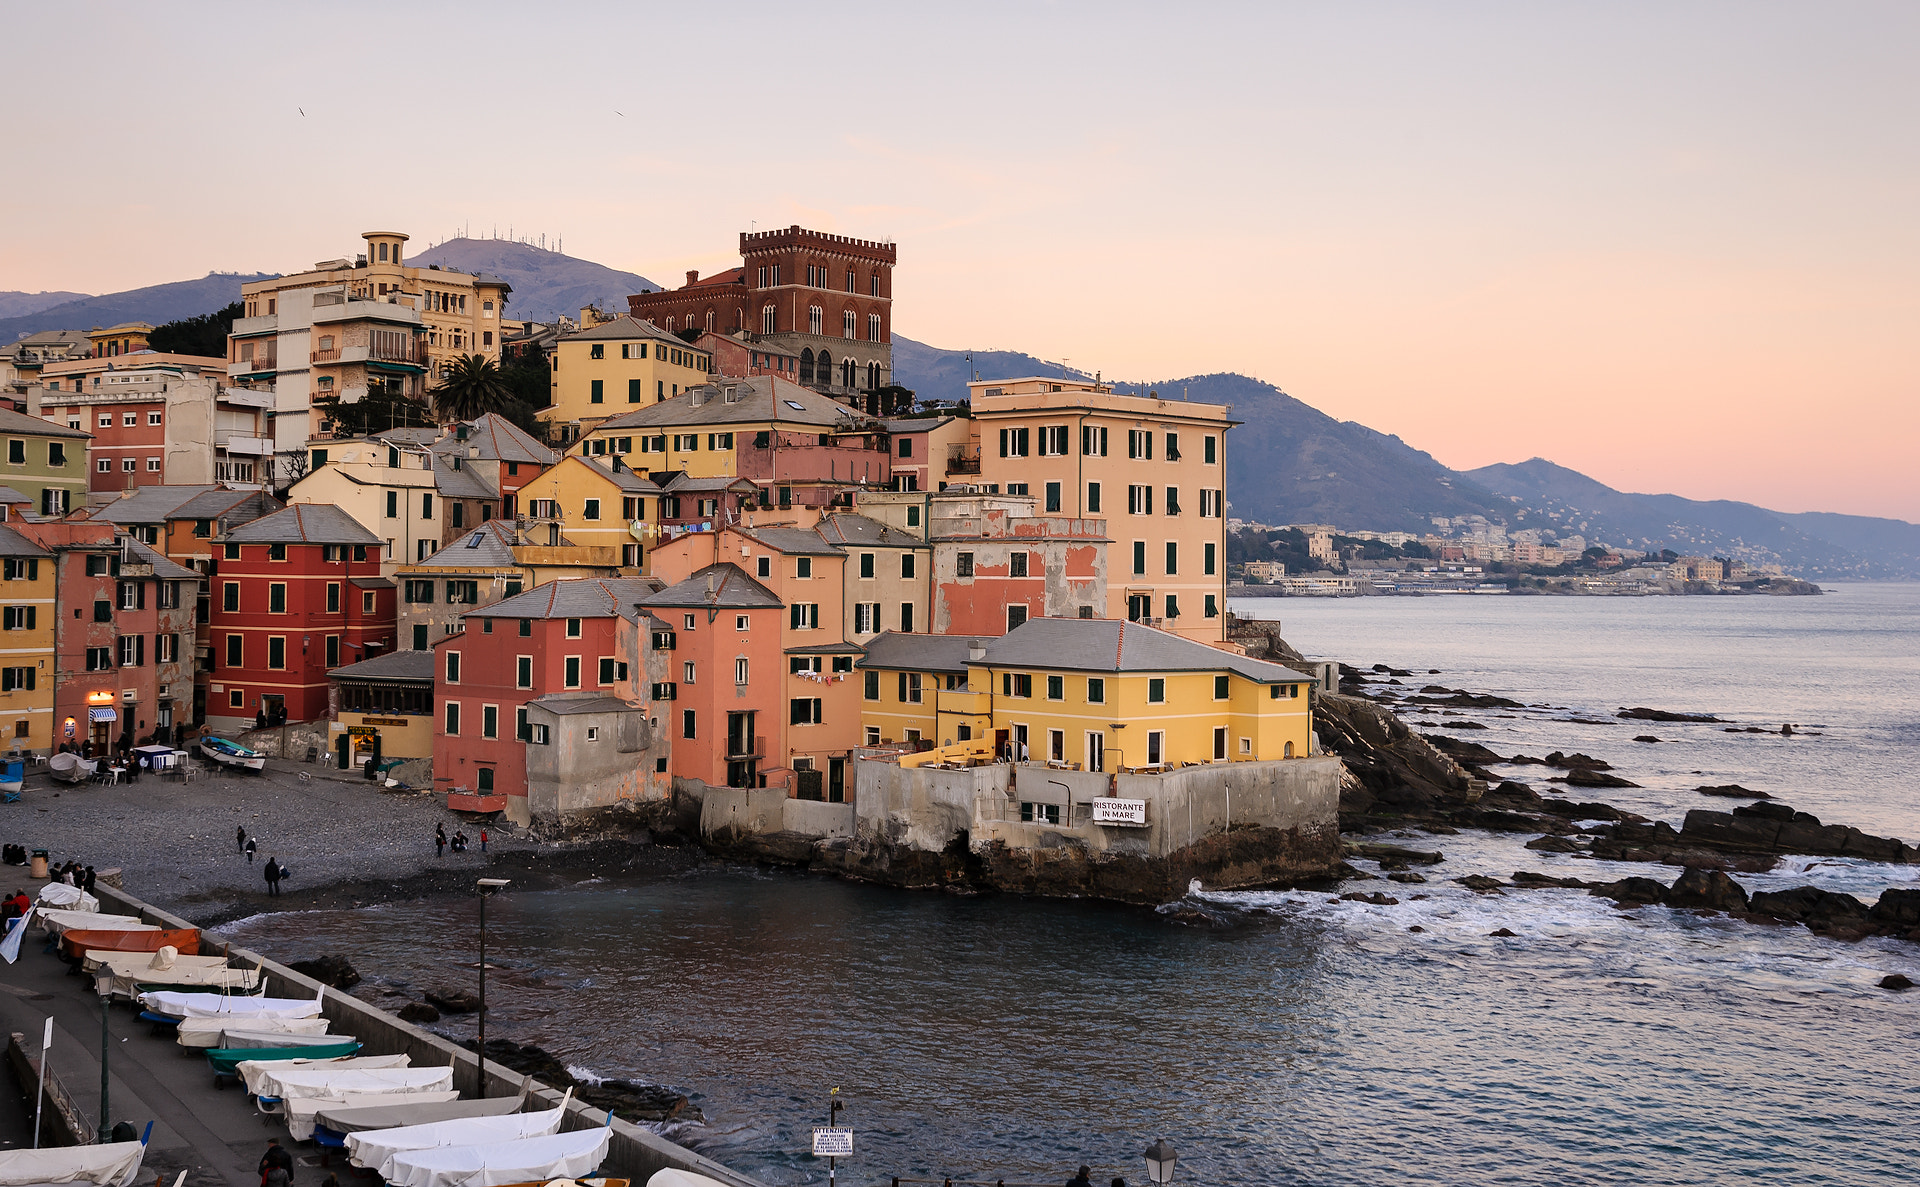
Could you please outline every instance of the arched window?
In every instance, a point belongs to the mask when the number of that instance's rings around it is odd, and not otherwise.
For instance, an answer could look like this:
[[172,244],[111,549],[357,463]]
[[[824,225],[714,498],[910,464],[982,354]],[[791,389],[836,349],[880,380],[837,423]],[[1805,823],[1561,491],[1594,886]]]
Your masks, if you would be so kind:
[[675,331],[675,316],[669,315],[666,320],[665,329],[669,334]]
[[809,332],[815,335],[823,334],[823,312],[821,307],[817,305],[811,305],[808,310]]
[[380,243],[377,250],[377,254],[379,262],[387,262],[388,258],[388,245],[385,243]]
[[816,377],[819,384],[824,385],[831,385],[834,380],[834,375],[831,355],[824,350],[818,353],[816,361]]
[[850,358],[843,360],[841,367],[841,385],[850,389],[854,388],[856,384],[856,362]]
[[705,330],[710,333],[713,332],[715,323],[715,315],[713,310],[709,309],[705,315]]
[[880,365],[877,361],[868,363],[867,372],[867,386],[869,390],[878,390],[881,385],[880,377],[881,373]]
[[813,383],[815,370],[814,357],[810,348],[804,348],[800,360],[799,383],[808,384]]
[[762,307],[762,333],[770,335],[777,332],[776,306],[769,304]]
[[1290,741],[1285,743],[1284,750],[1284,758],[1290,758],[1294,757],[1294,744]]
[[842,323],[843,337],[850,340],[856,337],[856,315],[853,309],[845,309],[843,313]]

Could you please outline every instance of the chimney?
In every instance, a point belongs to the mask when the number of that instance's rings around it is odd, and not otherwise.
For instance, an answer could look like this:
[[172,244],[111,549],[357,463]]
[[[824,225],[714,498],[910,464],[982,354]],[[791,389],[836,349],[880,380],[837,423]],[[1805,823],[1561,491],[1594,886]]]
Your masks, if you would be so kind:
[[984,660],[986,655],[986,649],[981,639],[970,639],[968,645],[968,661],[973,662],[979,662]]
[[700,274],[698,270],[688,270],[686,273],[686,286],[691,287],[698,281]]

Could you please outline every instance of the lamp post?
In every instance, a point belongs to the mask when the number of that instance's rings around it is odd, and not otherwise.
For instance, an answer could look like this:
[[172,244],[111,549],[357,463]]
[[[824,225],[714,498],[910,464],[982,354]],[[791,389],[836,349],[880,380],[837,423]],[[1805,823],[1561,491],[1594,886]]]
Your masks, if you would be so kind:
[[1149,1181],[1156,1184],[1163,1184],[1172,1182],[1177,1159],[1174,1148],[1163,1139],[1157,1139],[1144,1153]]
[[480,896],[479,965],[478,1071],[478,1097],[484,1099],[487,1095],[487,1084],[485,1076],[486,969],[486,900],[496,891],[508,885],[511,880],[500,878],[481,878],[476,881]]
[[98,1140],[102,1145],[110,1142],[112,1129],[109,1110],[109,1068],[108,1059],[110,1047],[109,1008],[111,1000],[110,985],[104,985],[99,993],[102,1010],[100,1108]]

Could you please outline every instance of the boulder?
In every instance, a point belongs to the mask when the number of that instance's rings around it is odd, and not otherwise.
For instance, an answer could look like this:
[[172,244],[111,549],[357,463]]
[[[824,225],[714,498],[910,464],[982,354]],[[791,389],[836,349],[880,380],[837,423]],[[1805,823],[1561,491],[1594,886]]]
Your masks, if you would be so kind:
[[1566,819],[1575,820],[1604,820],[1618,822],[1642,819],[1607,805],[1588,802],[1578,802],[1556,799],[1543,799],[1540,803],[1541,810]]
[[1701,909],[1733,912],[1748,910],[1749,897],[1745,889],[1721,871],[1689,867],[1668,891],[1665,901],[1671,907]]
[[1664,901],[1668,890],[1667,886],[1653,879],[1638,877],[1629,877],[1614,882],[1591,885],[1589,892],[1591,896],[1611,898],[1622,907],[1639,906],[1657,904]]
[[1891,888],[1884,891],[1869,913],[1869,918],[1876,930],[1893,934],[1904,934],[1920,926],[1920,888]]
[[1388,874],[1388,880],[1399,883],[1408,884],[1423,884],[1427,881],[1423,875],[1413,872],[1397,872]]
[[441,1014],[433,1005],[423,1002],[410,1002],[398,1010],[398,1017],[404,1021],[418,1024],[436,1022],[441,1018]]
[[1914,982],[1904,974],[1895,973],[1887,975],[1877,984],[1882,988],[1895,991],[1903,991],[1913,987]]
[[1852,895],[1834,893],[1812,886],[1800,886],[1783,891],[1755,893],[1751,896],[1748,909],[1751,913],[1770,916],[1784,921],[1800,923],[1815,931],[1859,935],[1869,930],[1868,908]]
[[1702,786],[1695,789],[1699,794],[1716,797],[1767,800],[1772,798],[1768,792],[1748,790],[1736,784],[1730,785]]
[[1517,934],[1508,928],[1502,927],[1488,934],[1490,938],[1515,938]]
[[1794,821],[1796,814],[1795,810],[1783,804],[1771,803],[1758,803],[1733,808],[1731,814],[1737,817],[1746,817],[1784,822]]
[[1545,757],[1544,764],[1564,769],[1583,768],[1590,770],[1610,770],[1611,766],[1607,762],[1577,752],[1570,755],[1556,750]]
[[1480,894],[1500,894],[1505,884],[1494,878],[1482,875],[1470,875],[1453,879],[1457,883],[1470,890]]
[[1580,852],[1580,845],[1559,836],[1545,835],[1526,843],[1525,848],[1537,851],[1563,853]]
[[1557,777],[1551,781],[1562,782],[1574,787],[1599,788],[1635,788],[1639,785],[1623,778],[1582,767],[1573,767],[1565,777]]
[[1710,714],[1693,714],[1670,712],[1643,707],[1621,708],[1615,716],[1623,719],[1681,723],[1717,723],[1721,720]]
[[329,955],[317,959],[291,962],[288,967],[295,971],[336,989],[347,990],[360,983],[362,979],[345,956]]
[[1638,743],[1648,743],[1650,744],[1657,743],[1661,740],[1655,736],[1649,735],[1637,735],[1632,740]]
[[1526,889],[1551,888],[1587,888],[1590,884],[1579,879],[1567,877],[1556,877],[1529,871],[1517,871],[1512,875],[1514,887]]
[[1338,897],[1343,901],[1363,902],[1375,905],[1397,905],[1398,900],[1389,896],[1382,892],[1365,893],[1361,892],[1346,892]]
[[451,1014],[473,1013],[480,1009],[480,1001],[476,994],[463,990],[453,990],[440,989],[425,991],[423,995],[428,1003],[438,1008],[441,1012]]

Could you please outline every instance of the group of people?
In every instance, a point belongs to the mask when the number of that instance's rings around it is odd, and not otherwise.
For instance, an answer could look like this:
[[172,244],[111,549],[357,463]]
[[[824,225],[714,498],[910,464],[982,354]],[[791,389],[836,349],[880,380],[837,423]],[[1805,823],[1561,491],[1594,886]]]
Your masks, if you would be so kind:
[[[450,840],[442,824],[436,824],[435,834],[436,856],[443,856],[448,848],[457,853],[466,852],[472,843],[463,830],[457,829]],[[485,853],[488,849],[489,838],[487,830],[482,828],[479,835],[480,852]]]
[[[1082,1165],[1075,1176],[1067,1181],[1065,1187],[1093,1187],[1090,1169],[1087,1165]],[[1125,1179],[1121,1177],[1114,1177],[1111,1182],[1111,1187],[1127,1187]]]
[[[270,856],[263,870],[263,874],[268,887],[268,894],[276,897],[279,893],[279,883],[290,876],[290,872],[286,866],[278,861],[277,856]],[[236,843],[238,851],[245,855],[248,864],[252,864],[258,849],[257,839],[248,835],[243,826],[236,826]]]
[[0,844],[0,864],[13,865],[28,865],[30,860],[27,848],[23,845],[12,843]]
[[88,893],[92,892],[97,882],[97,876],[92,866],[73,861],[69,861],[51,871],[51,880],[68,884]]
[[31,908],[33,899],[29,898],[24,890],[16,889],[13,894],[0,901],[0,921],[9,921],[24,915]]

